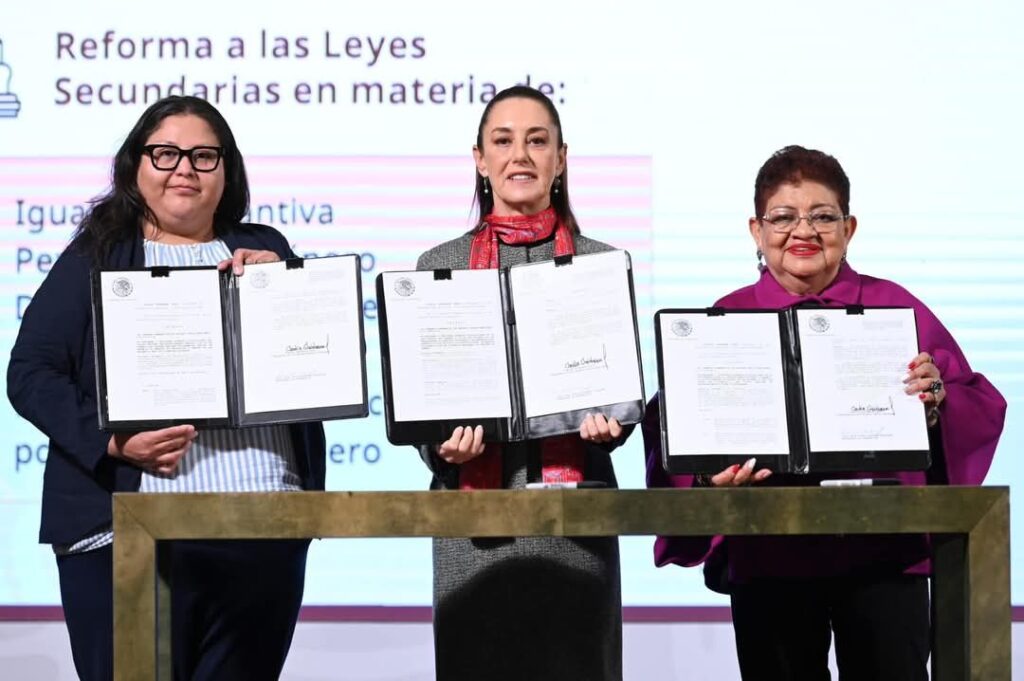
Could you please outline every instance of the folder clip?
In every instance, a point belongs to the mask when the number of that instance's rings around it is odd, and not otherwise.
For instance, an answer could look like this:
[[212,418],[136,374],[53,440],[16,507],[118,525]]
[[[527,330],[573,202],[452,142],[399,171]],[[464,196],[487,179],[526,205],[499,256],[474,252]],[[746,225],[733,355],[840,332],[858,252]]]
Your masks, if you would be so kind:
[[865,310],[864,306],[859,304],[855,304],[846,306],[846,315],[863,315]]
[[170,266],[157,266],[150,268],[152,278],[161,277],[169,277],[170,273]]
[[555,256],[553,260],[556,267],[571,264],[574,256],[571,254],[561,255]]
[[304,259],[299,257],[292,258],[287,258],[285,261],[287,271],[288,270],[296,269],[300,269],[304,268]]
[[726,312],[725,308],[719,307],[710,307],[705,310],[707,316],[711,317],[716,316],[725,316]]
[[440,280],[451,280],[452,276],[452,270],[447,268],[443,269],[435,269],[433,272],[433,277],[435,281]]

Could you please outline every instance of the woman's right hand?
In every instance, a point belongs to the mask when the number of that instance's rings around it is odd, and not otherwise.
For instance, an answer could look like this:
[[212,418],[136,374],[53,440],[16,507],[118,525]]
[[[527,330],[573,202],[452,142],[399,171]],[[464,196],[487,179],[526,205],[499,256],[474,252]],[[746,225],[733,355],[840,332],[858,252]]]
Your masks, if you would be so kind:
[[124,460],[145,470],[162,475],[171,475],[175,473],[182,457],[186,454],[198,433],[193,425],[180,425],[158,430],[129,433],[115,433],[108,441],[107,455]]
[[755,472],[756,458],[751,458],[742,465],[736,464],[711,477],[711,484],[716,487],[739,486],[749,483],[753,483],[760,482],[768,478],[773,472],[769,469],[763,468]]
[[437,446],[438,457],[451,464],[462,464],[478,456],[484,452],[485,446],[483,439],[483,427],[478,424],[475,428],[459,426],[454,429],[451,438]]

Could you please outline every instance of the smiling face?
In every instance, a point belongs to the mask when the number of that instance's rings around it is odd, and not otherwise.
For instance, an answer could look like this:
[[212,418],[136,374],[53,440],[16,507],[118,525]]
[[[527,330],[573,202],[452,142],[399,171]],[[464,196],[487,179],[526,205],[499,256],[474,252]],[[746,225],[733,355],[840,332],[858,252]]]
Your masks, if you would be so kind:
[[[225,189],[225,169],[222,161],[213,172],[196,172],[188,158],[184,156],[174,171],[157,170],[148,156],[143,155],[138,169],[137,184],[140,193],[155,218],[156,225],[147,219],[144,225],[144,235],[150,239],[159,239],[166,243],[190,243],[208,241],[213,238],[213,217]],[[146,140],[145,145],[166,144],[188,149],[198,146],[220,146],[221,144],[213,130],[203,118],[190,114],[168,115]]]
[[[767,221],[758,216],[749,219],[750,233],[759,249],[763,251],[768,270],[785,289],[794,295],[817,294],[829,285],[838,273],[844,254],[857,226],[856,218],[852,216],[839,222],[834,231],[822,233],[813,229],[806,219],[799,220],[789,233],[780,233]],[[842,216],[838,195],[829,187],[814,181],[782,184],[768,199],[765,206],[765,215],[784,213],[802,216],[829,214]]]
[[566,146],[560,143],[560,133],[544,106],[539,102],[526,98],[511,98],[499,102],[493,106],[483,127],[482,146],[474,146],[474,156],[479,174],[488,180],[494,199],[494,213],[498,215],[529,215],[537,213],[549,207],[552,186],[556,178],[564,172],[566,161]]

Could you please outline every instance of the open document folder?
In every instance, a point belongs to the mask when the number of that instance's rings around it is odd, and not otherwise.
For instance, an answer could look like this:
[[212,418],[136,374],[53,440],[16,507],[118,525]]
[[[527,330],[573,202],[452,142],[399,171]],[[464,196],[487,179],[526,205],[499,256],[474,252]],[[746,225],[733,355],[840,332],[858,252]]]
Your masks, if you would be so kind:
[[368,413],[359,256],[351,255],[248,265],[242,276],[219,272],[215,267],[155,268],[94,272],[92,283],[100,427],[108,430],[152,428],[186,422],[200,426],[237,426],[362,417]]
[[445,441],[456,426],[482,424],[487,441],[514,441],[575,432],[587,413],[600,412],[625,424],[641,420],[645,402],[629,254],[621,250],[496,269],[383,272],[377,280],[387,435],[393,444]]
[[779,311],[771,310],[675,309],[658,311],[655,318],[659,378],[663,457],[666,470],[673,473],[715,473],[755,456],[759,466],[782,472],[871,471],[926,469],[931,460],[925,410],[916,395],[905,395],[903,381],[909,361],[918,354],[914,310],[907,308],[857,308],[795,308]]

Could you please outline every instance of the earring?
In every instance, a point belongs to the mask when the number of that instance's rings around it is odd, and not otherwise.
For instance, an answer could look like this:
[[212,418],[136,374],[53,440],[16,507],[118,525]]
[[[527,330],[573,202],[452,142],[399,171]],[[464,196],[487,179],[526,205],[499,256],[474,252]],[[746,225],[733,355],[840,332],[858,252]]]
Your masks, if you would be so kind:
[[757,267],[758,271],[762,273],[768,268],[764,259],[764,253],[759,247],[756,252],[757,263],[758,261]]
[[841,263],[846,263],[847,261],[847,254],[845,250],[841,257]]
[[482,178],[483,182],[483,194],[485,194],[486,195],[490,193],[489,190],[489,185],[487,176]]
[[561,182],[561,178],[560,177],[556,177],[554,182],[553,191],[554,194],[558,194],[560,191]]

